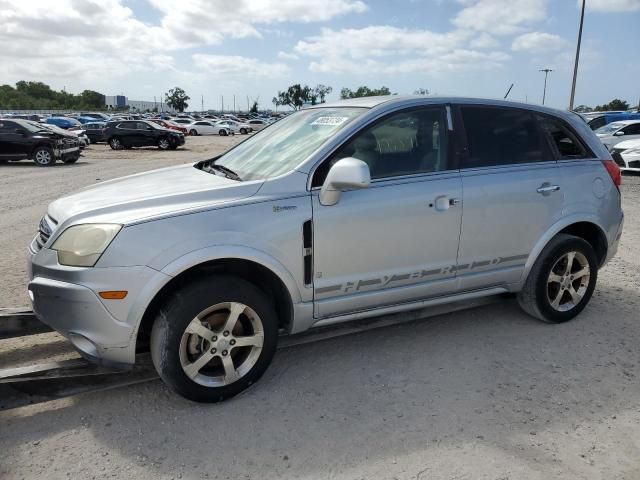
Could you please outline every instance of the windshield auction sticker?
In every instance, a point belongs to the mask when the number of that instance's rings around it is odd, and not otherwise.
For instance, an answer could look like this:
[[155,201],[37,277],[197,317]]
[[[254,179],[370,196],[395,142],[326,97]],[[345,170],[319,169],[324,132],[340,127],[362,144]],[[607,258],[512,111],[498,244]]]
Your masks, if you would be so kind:
[[336,126],[340,125],[349,119],[348,117],[326,116],[322,116],[324,117],[319,117],[309,125],[315,125]]

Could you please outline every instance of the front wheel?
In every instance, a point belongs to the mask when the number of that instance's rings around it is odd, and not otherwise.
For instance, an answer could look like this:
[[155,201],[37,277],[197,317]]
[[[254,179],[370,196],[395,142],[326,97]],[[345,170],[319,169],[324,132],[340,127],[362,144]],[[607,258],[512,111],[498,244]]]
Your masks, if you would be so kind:
[[153,363],[161,378],[180,395],[197,402],[218,402],[240,393],[260,378],[270,363],[276,350],[278,331],[276,314],[271,303],[264,293],[251,283],[237,277],[219,275],[200,282],[187,285],[171,297],[155,319],[151,335],[151,351]]
[[226,136],[228,135],[226,130],[222,129],[219,131],[219,135],[222,136]]
[[46,147],[38,147],[35,151],[33,155],[33,159],[37,166],[52,166],[55,162],[55,158],[53,152],[50,148]]
[[197,136],[198,134],[197,130],[193,129],[191,130],[190,130],[189,134],[193,136]]
[[168,139],[163,137],[158,140],[158,148],[162,150],[166,150],[170,148],[171,144]]
[[594,291],[597,279],[598,269],[597,257],[592,246],[581,238],[565,234],[559,234],[550,241],[540,254],[529,275],[522,290],[518,295],[518,300],[521,307],[525,312],[532,316],[548,323],[561,323],[570,320],[579,314],[587,305]]
[[79,158],[79,156],[73,156],[75,157],[71,157],[63,158],[62,161],[63,163],[68,164],[72,164],[77,162]]
[[247,134],[248,132],[245,128],[241,128],[243,129],[240,129],[240,133],[243,134]]

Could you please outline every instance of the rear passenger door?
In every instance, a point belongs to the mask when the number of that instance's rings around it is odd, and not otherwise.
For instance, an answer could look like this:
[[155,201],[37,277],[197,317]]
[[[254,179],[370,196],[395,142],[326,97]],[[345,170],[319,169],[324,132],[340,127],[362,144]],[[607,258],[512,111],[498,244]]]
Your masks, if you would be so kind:
[[463,213],[458,265],[459,290],[463,291],[515,283],[521,279],[529,253],[540,238],[562,216],[563,198],[562,176],[553,151],[535,113],[525,110],[514,108],[472,105],[463,105],[456,108],[461,154],[460,162],[463,191]]

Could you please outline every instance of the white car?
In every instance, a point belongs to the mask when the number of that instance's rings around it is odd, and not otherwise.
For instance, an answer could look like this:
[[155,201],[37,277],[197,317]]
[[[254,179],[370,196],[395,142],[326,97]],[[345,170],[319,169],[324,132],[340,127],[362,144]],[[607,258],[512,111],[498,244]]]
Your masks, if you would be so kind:
[[233,133],[247,134],[252,131],[251,125],[244,123],[240,123],[233,120],[224,120],[216,123],[216,125],[220,125],[228,127]]
[[270,124],[265,121],[260,119],[251,119],[246,123],[255,131],[259,131],[265,128]]
[[613,160],[616,162],[622,171],[640,172],[640,139],[634,140],[626,140],[618,143],[611,151]]
[[196,121],[194,120],[195,119],[174,117],[169,120],[173,122],[183,126],[185,127]]
[[609,150],[617,144],[623,141],[629,140],[640,139],[640,120],[625,120],[613,122],[598,129],[595,132],[605,146]]
[[215,124],[209,121],[203,120],[199,120],[193,122],[189,124],[185,124],[184,127],[187,128],[189,135],[216,135],[225,136],[231,133],[229,128],[223,125],[219,124]]

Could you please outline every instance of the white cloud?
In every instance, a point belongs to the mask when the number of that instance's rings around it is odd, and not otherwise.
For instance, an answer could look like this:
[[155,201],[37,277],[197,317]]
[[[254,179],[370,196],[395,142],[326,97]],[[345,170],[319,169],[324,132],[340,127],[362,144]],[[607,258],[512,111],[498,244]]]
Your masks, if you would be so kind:
[[487,33],[482,32],[478,37],[472,39],[469,44],[472,48],[487,49],[492,48],[496,48],[500,46],[500,42],[499,42],[492,36]]
[[220,77],[229,76],[256,77],[278,77],[286,75],[289,71],[288,65],[280,63],[270,63],[262,62],[254,58],[250,58],[239,56],[209,55],[204,54],[196,54],[192,55],[194,65],[198,68]]
[[557,35],[544,32],[531,32],[519,36],[514,39],[511,47],[513,51],[540,53],[562,49],[568,46],[568,41]]
[[468,37],[467,33],[460,30],[444,33],[438,33],[427,30],[413,30],[387,26],[372,26],[359,29],[345,29],[341,30],[323,29],[320,35],[307,38],[297,43],[294,49],[298,54],[313,58],[309,67],[313,72],[332,73],[357,73],[370,72],[391,74],[396,73],[422,72],[435,74],[445,71],[492,68],[500,66],[510,58],[507,54],[500,52],[483,52],[465,49],[464,45]]
[[278,51],[277,57],[283,60],[297,60],[299,59],[298,55],[295,54],[282,51]]
[[453,18],[452,22],[457,28],[489,32],[495,35],[510,35],[523,32],[525,26],[546,19],[546,6],[547,0],[457,0],[465,7]]
[[[589,10],[601,12],[625,12],[640,11],[640,0],[588,0],[585,7]],[[578,0],[578,5],[582,6],[582,1]]]

